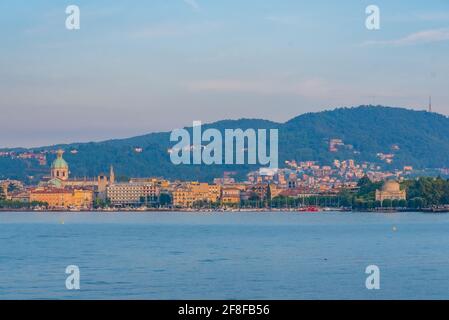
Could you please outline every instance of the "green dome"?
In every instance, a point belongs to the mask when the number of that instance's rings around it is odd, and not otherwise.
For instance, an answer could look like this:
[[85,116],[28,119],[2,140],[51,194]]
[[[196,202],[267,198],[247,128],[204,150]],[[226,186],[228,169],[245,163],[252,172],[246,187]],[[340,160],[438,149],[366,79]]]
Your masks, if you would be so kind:
[[58,158],[54,160],[52,164],[52,168],[57,169],[63,169],[68,168],[68,165],[66,161],[65,160],[61,158]]
[[67,163],[62,157],[63,152],[62,150],[58,150],[57,154],[57,158],[53,161],[51,168],[54,169],[66,169],[68,168],[68,164]]
[[58,188],[62,188],[62,183],[60,179],[52,179],[50,180],[49,180],[47,184],[50,186],[52,186]]

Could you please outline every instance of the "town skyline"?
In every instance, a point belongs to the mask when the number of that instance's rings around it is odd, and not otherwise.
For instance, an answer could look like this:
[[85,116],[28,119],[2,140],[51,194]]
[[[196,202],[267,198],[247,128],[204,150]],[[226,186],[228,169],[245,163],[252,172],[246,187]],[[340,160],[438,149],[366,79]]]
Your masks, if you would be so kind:
[[[293,160],[286,162],[284,167],[269,171],[261,169],[247,173],[245,180],[240,181],[234,178],[232,172],[224,173],[222,177],[216,177],[212,183],[199,180],[171,180],[164,177],[128,177],[117,181],[113,165],[110,166],[109,174],[100,173],[95,177],[76,178],[70,175],[70,167],[63,157],[64,151],[59,148],[49,170],[49,174],[40,178],[38,183],[26,184],[16,180],[0,180],[0,210],[66,211],[117,211],[218,210],[232,210],[236,211],[285,209],[310,212],[333,210],[347,211],[352,210],[425,210],[445,212],[449,210],[448,199],[445,193],[436,198],[428,188],[444,191],[449,187],[449,180],[420,176],[416,179],[413,167],[408,166],[394,172],[382,171],[379,165],[371,163],[357,163],[352,159],[342,161],[335,159],[332,165],[321,165],[314,161],[297,162]],[[343,141],[333,141],[329,147],[336,148]],[[407,197],[408,191],[412,195]]]

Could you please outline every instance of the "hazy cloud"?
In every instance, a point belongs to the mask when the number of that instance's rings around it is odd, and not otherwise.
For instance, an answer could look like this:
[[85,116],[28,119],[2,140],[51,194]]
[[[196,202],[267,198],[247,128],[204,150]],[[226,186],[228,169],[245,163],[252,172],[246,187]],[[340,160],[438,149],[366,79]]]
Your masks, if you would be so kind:
[[333,95],[344,90],[342,87],[337,85],[332,85],[322,79],[314,79],[312,78],[300,81],[272,80],[249,80],[229,79],[209,80],[192,82],[187,85],[189,90],[199,92],[203,91],[220,92],[228,92],[245,93],[265,95],[296,95],[304,97],[320,97],[324,95]]
[[449,41],[449,28],[439,29],[427,30],[414,33],[408,35],[402,38],[390,40],[372,41],[366,41],[361,45],[386,45],[401,46],[423,44],[437,42],[445,41]]
[[272,76],[270,80],[246,79],[214,79],[191,82],[187,84],[187,88],[192,92],[201,93],[224,93],[228,94],[241,93],[259,96],[294,96],[317,101],[323,101],[327,100],[336,105],[340,102],[359,99],[361,103],[375,99],[380,102],[388,100],[401,101],[411,98],[415,100],[426,96],[424,92],[419,92],[419,90],[410,90],[399,87],[378,86],[371,88],[366,88],[360,84],[339,82],[318,78],[312,78],[296,80],[292,81],[281,77],[273,78]]

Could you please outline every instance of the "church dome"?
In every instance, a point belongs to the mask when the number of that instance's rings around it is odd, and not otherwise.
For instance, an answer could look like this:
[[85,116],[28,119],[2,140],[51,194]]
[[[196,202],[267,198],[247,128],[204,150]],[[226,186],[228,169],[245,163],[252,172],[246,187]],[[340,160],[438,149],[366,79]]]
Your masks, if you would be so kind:
[[59,150],[57,152],[57,157],[53,162],[51,166],[52,169],[66,169],[68,168],[68,164],[67,163],[62,157],[62,156],[64,152],[65,151]]
[[400,191],[400,187],[399,183],[393,180],[388,180],[390,181],[386,181],[383,186],[382,189],[383,192],[396,192]]

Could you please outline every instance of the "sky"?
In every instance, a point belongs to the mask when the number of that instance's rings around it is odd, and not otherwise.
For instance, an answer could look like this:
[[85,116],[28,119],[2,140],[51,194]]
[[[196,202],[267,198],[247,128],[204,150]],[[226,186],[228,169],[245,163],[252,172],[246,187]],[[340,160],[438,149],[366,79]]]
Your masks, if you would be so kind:
[[[273,0],[153,0],[149,1],[79,0],[64,1],[44,0],[10,0],[0,2],[0,147],[30,147],[62,143],[96,141],[126,137],[192,125],[192,121],[210,122],[223,119],[260,118],[282,122],[303,113],[364,104],[377,104],[422,110],[426,108],[431,94],[434,112],[449,115],[449,1],[364,0],[331,1]],[[65,10],[70,4],[80,7],[80,30],[67,30]],[[368,30],[365,25],[367,6],[373,4],[380,8],[380,30]]]

